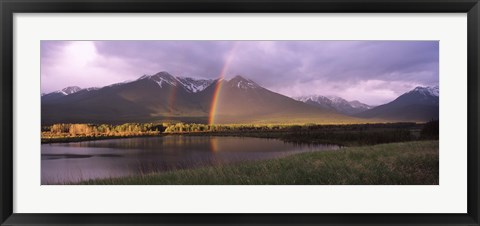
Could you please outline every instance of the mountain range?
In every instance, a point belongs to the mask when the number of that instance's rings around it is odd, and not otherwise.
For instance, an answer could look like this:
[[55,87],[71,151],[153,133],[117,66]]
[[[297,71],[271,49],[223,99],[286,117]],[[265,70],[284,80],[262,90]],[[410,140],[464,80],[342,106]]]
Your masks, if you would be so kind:
[[333,110],[343,114],[350,115],[354,115],[365,111],[374,107],[360,102],[356,100],[354,101],[348,101],[340,97],[334,96],[309,95],[311,96],[304,96],[295,98],[296,100],[301,101],[307,104],[321,108]]
[[[153,75],[144,75],[133,81],[118,83],[103,87],[82,89],[74,86],[50,93],[42,95],[42,125],[49,125],[55,123],[108,123],[115,124],[127,122],[153,122],[162,121],[206,123],[327,123],[358,123],[376,121],[425,121],[438,114],[438,88],[437,86],[436,106],[429,100],[425,100],[436,93],[420,93],[425,91],[420,87],[405,94],[388,104],[374,107],[355,101],[347,101],[338,97],[330,97],[316,96],[293,98],[271,91],[242,76],[237,76],[229,80],[221,79],[199,79],[173,76],[167,72],[160,72]],[[426,99],[421,102],[418,97]],[[404,111],[411,111],[407,115]]]

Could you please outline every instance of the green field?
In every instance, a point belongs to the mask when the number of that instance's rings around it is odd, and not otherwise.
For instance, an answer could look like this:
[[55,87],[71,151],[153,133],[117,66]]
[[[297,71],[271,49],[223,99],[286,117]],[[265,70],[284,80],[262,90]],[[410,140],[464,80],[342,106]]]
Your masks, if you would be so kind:
[[439,143],[437,139],[433,141],[419,141],[383,144],[357,147],[349,147],[334,151],[302,153],[278,159],[239,163],[230,165],[213,166],[200,168],[157,173],[129,177],[84,181],[79,184],[112,185],[403,185],[439,185]]

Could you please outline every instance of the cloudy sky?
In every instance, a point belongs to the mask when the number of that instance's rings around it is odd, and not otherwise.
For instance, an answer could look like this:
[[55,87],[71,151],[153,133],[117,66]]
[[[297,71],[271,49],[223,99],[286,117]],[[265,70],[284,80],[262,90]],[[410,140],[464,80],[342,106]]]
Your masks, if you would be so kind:
[[225,66],[225,78],[228,79],[236,75],[242,75],[273,91],[289,96],[299,96],[316,94],[340,96],[348,100],[358,100],[365,103],[375,105],[386,103],[417,86],[438,86],[439,60],[439,45],[437,41],[41,41],[41,89],[44,94],[70,86],[78,86],[82,88],[103,86],[128,80],[134,80],[145,74],[154,74],[161,71],[165,71],[177,76],[217,79]]

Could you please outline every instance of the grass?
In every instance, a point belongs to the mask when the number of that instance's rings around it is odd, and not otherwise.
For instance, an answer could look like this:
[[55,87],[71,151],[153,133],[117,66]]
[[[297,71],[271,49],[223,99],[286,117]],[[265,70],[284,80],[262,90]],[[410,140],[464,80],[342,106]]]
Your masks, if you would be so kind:
[[191,169],[157,173],[127,177],[85,181],[79,184],[112,185],[437,185],[439,181],[439,165],[438,140],[434,141],[422,141],[395,143],[356,147],[350,147],[335,151],[312,152],[293,155],[284,158],[251,162],[246,162],[229,165],[214,166]]

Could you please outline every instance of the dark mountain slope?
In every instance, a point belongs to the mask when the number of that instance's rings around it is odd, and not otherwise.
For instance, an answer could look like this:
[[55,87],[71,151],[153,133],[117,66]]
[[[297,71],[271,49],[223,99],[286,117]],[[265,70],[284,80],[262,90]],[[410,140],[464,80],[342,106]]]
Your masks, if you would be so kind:
[[[116,84],[97,89],[85,89],[53,99],[46,99],[42,97],[42,124],[46,125],[54,123],[109,123],[171,121],[208,123],[211,107],[215,96],[218,95],[218,103],[214,113],[215,123],[353,123],[361,120],[339,114],[332,110],[320,109],[263,88],[251,80],[238,76],[230,80],[199,80],[175,77],[165,72],[161,72],[154,75],[145,75],[134,81]],[[218,85],[222,87],[217,94],[216,90]]]
[[439,118],[439,102],[438,87],[417,87],[415,89],[400,96],[390,103],[384,104],[356,115],[355,116],[366,118],[377,118],[398,121],[406,121],[423,122]]

